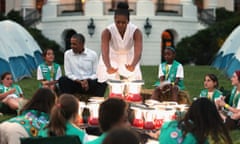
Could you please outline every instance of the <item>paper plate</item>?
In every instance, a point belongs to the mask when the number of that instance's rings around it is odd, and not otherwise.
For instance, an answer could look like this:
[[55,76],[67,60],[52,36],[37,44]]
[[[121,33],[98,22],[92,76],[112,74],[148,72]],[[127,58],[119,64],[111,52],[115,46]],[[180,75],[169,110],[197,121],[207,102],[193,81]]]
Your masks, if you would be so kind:
[[88,101],[93,102],[103,102],[104,101],[104,97],[92,97],[88,99]]
[[145,99],[145,104],[151,106],[160,104],[160,102],[156,100],[150,99],[146,100]]

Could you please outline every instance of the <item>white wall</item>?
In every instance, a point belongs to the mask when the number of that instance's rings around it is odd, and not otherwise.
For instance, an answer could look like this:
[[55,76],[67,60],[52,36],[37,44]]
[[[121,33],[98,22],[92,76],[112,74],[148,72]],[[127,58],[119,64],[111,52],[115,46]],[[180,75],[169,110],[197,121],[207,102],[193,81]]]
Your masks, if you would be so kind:
[[20,5],[21,7],[21,0],[6,0],[6,14],[12,10],[16,10],[17,11],[21,9]]
[[228,10],[230,11],[234,11],[234,0],[218,0],[218,7],[224,7]]
[[[143,50],[141,62],[144,65],[157,65],[160,63],[161,53],[161,35],[166,29],[170,29],[176,32],[175,43],[179,41],[184,37],[189,36],[195,33],[204,27],[197,21],[196,7],[188,3],[183,7],[183,16],[155,16],[152,3],[150,0],[139,0],[137,5],[137,9],[145,10],[140,13],[137,11],[137,15],[130,16],[130,21],[138,26],[142,32],[143,36]],[[91,0],[86,4],[89,11],[86,8],[85,15],[60,16],[56,16],[54,13],[55,10],[53,5],[45,5],[43,8],[42,21],[41,26],[43,34],[50,39],[55,40],[63,49],[65,48],[64,37],[64,31],[70,29],[74,29],[76,32],[81,33],[86,37],[86,46],[94,50],[100,55],[101,49],[100,45],[101,33],[107,26],[113,22],[113,15],[104,15],[96,9],[96,1],[99,5],[103,4],[98,0]],[[91,37],[89,36],[87,27],[90,18],[93,18],[96,27],[95,30],[95,34]],[[144,29],[144,25],[147,17],[152,25],[152,29],[149,37],[145,34]],[[138,8],[143,6],[144,3],[144,8]]]

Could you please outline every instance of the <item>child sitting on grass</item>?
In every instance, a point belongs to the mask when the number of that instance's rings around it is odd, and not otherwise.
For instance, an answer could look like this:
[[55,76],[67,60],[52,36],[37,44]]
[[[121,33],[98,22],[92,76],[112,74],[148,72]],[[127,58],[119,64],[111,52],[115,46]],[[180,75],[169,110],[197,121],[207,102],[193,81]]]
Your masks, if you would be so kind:
[[[0,112],[4,113],[8,113],[8,112],[12,113],[16,113],[15,109],[16,110],[19,109],[21,106],[21,104],[25,103],[24,100],[23,92],[20,86],[16,84],[13,84],[13,80],[12,75],[10,72],[6,72],[1,75],[0,93],[0,106],[1,104]],[[5,107],[10,107],[8,108],[3,108]]]
[[44,58],[45,62],[39,65],[37,71],[37,81],[38,79],[41,83],[41,87],[44,87],[49,88],[55,91],[56,89],[56,85],[58,81],[58,80],[62,75],[62,73],[61,68],[59,64],[54,63],[54,58],[55,58],[53,49],[48,48],[44,50],[42,56],[43,54],[43,60]]

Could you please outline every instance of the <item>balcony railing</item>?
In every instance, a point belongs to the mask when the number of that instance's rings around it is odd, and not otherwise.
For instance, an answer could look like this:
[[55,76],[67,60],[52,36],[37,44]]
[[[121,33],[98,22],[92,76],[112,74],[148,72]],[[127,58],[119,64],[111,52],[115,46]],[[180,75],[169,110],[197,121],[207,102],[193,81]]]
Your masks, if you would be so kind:
[[79,15],[84,15],[84,4],[82,3],[74,3],[70,4],[61,4],[57,6],[57,15],[60,16],[64,16]]
[[[104,2],[104,15],[113,15],[115,10],[116,10],[117,4],[117,2],[113,2],[115,1],[111,2]],[[128,2],[130,13],[132,15],[136,15],[136,2]]]
[[156,15],[171,16],[182,16],[182,5],[178,4],[172,4],[160,3],[156,3]]
[[200,21],[201,22],[208,25],[211,25],[215,23],[214,9],[198,9],[198,18]]
[[[58,16],[65,16],[80,15],[84,15],[84,4],[82,3],[74,3],[70,4],[61,4],[57,6],[57,12]],[[156,3],[156,15],[173,16],[182,16],[182,5],[178,4],[172,4],[160,3]],[[115,2],[104,2],[104,6],[103,13],[105,15],[113,15],[116,8],[117,3]],[[136,15],[136,2],[128,2],[131,15]]]
[[[39,22],[41,18],[41,14],[36,10],[33,10],[27,14],[24,18],[24,25],[27,27],[32,25],[36,23],[37,22]],[[21,14],[22,16],[22,11]]]

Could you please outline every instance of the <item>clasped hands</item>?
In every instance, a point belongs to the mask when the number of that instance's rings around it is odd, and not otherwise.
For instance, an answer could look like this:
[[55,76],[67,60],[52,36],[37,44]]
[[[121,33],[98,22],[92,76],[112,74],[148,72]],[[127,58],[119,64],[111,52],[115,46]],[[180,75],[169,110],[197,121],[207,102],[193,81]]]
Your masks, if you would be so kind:
[[86,79],[84,80],[76,80],[80,85],[81,83],[81,87],[86,91],[89,89],[88,80]]
[[[117,68],[113,68],[111,65],[108,69],[107,67],[107,72],[110,74],[116,73],[118,70]],[[135,68],[134,66],[127,64],[125,64],[125,66],[128,71],[133,72]]]

